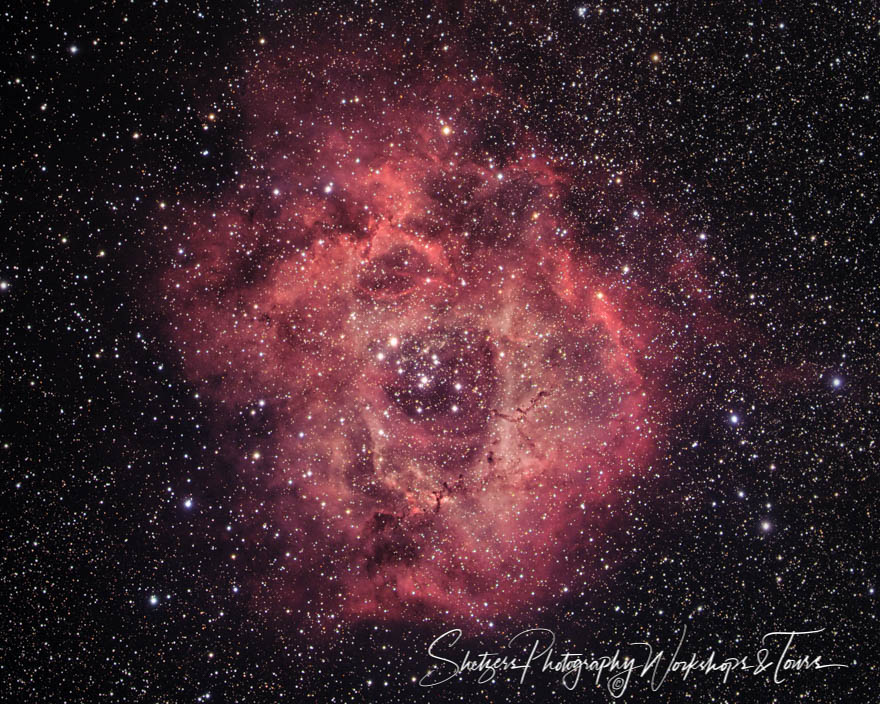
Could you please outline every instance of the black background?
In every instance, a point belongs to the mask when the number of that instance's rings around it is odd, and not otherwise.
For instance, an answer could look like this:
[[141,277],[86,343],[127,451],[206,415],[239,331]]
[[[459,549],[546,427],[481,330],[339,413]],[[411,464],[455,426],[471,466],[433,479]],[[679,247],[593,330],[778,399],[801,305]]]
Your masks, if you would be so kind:
[[[713,678],[672,679],[656,694],[637,681],[626,698],[647,701],[811,701],[870,701],[876,696],[875,496],[877,452],[877,234],[878,12],[870,3],[754,3],[486,4],[254,3],[242,5],[156,3],[9,5],[0,16],[6,43],[0,104],[0,211],[5,233],[0,261],[2,344],[3,593],[2,689],[8,701],[299,701],[350,701],[610,699],[589,681],[568,693],[550,676],[534,675],[520,688],[511,674],[483,686],[468,678],[426,691],[412,683],[428,666],[427,645],[439,632],[411,624],[355,626],[331,646],[307,642],[294,628],[249,608],[247,593],[233,590],[272,561],[270,547],[240,544],[226,531],[235,476],[211,454],[213,409],[185,383],[174,346],[164,339],[148,294],[163,251],[162,228],[176,204],[217,200],[248,157],[234,92],[246,64],[257,53],[323,34],[329,52],[347,50],[345,31],[376,21],[362,42],[380,42],[391,34],[410,37],[417,48],[450,41],[529,104],[517,117],[565,155],[600,154],[605,165],[636,173],[650,199],[705,231],[717,274],[717,305],[731,321],[763,332],[780,367],[811,370],[783,394],[730,380],[750,373],[747,359],[707,360],[717,377],[677,419],[659,477],[623,497],[601,549],[616,568],[545,611],[538,625],[553,629],[574,649],[603,653],[634,639],[670,648],[688,624],[687,652],[751,655],[766,631],[827,629],[809,641],[809,651],[850,668],[796,674],[780,685],[740,673],[724,686]],[[482,634],[473,649],[500,649],[504,640]],[[204,113],[222,105],[224,118],[204,130]],[[198,496],[196,510],[181,511],[182,496]],[[597,233],[616,215],[596,212]],[[244,559],[223,559],[235,543]]]

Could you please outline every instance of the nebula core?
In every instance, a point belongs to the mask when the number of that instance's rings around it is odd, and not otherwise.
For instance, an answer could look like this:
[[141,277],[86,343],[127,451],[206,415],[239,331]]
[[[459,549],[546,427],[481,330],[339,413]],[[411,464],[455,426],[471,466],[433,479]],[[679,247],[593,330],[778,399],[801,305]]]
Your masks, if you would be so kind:
[[[230,411],[217,421],[243,483],[240,520],[276,530],[284,543],[281,573],[257,580],[260,599],[293,612],[321,610],[347,622],[364,618],[489,617],[521,611],[559,595],[572,583],[593,579],[573,553],[586,547],[618,492],[649,471],[662,439],[669,401],[664,350],[656,342],[663,312],[628,267],[610,266],[585,238],[572,194],[626,188],[613,176],[586,178],[516,120],[520,96],[508,95],[479,72],[424,70],[389,50],[380,60],[359,54],[322,63],[318,56],[286,52],[253,66],[242,85],[241,104],[251,162],[217,204],[191,208],[162,281],[170,335],[183,354],[186,373],[198,390]],[[676,276],[693,277],[692,263],[680,259]]]

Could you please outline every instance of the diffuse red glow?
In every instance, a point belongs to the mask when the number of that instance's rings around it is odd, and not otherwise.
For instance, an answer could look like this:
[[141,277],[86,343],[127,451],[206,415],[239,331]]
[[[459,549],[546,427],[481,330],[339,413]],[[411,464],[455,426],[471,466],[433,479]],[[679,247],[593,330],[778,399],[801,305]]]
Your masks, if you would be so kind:
[[187,222],[182,255],[164,276],[171,330],[193,384],[239,413],[264,400],[268,427],[259,436],[243,431],[233,442],[248,484],[239,513],[276,526],[289,547],[282,571],[262,579],[261,599],[291,610],[318,610],[343,618],[408,618],[434,614],[491,616],[533,606],[584,576],[567,557],[583,542],[595,506],[613,504],[616,491],[644,471],[656,453],[664,406],[644,354],[657,330],[645,291],[604,269],[572,236],[576,224],[564,204],[575,177],[508,120],[503,145],[492,130],[504,101],[490,83],[451,77],[391,84],[376,65],[318,68],[299,59],[256,68],[245,105],[254,122],[250,142],[255,165],[215,208]]

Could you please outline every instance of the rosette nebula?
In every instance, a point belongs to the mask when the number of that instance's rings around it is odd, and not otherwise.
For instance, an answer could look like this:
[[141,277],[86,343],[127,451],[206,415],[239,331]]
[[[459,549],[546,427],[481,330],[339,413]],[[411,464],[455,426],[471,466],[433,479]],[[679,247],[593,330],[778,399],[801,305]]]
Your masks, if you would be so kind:
[[[619,188],[613,179],[589,177],[541,143],[517,118],[521,97],[508,95],[491,79],[477,73],[412,67],[389,51],[394,70],[360,56],[323,63],[303,56],[277,57],[248,71],[240,96],[249,160],[217,203],[190,209],[163,279],[169,326],[193,385],[221,409],[216,423],[242,487],[236,508],[241,521],[280,546],[270,574],[256,575],[254,591],[263,604],[351,621],[363,618],[490,617],[526,610],[591,577],[573,556],[584,551],[619,492],[646,473],[660,446],[668,401],[660,351],[652,348],[663,313],[651,303],[650,290],[593,246],[575,195]],[[683,279],[692,274],[689,262],[679,261]]]

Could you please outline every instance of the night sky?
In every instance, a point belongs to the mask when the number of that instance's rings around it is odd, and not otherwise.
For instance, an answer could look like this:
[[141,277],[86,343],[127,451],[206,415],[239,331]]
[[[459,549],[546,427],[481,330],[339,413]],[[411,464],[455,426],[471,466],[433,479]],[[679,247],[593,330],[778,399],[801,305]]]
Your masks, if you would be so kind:
[[[156,2],[6,7],[0,137],[0,212],[5,232],[0,261],[0,460],[3,470],[1,693],[14,702],[537,701],[874,702],[877,667],[878,282],[880,15],[873,3],[248,3],[240,6]],[[523,659],[553,631],[554,662],[572,652],[585,661],[577,683],[534,660],[531,670],[455,671],[469,651]],[[657,690],[641,672],[647,644],[666,653],[660,676],[683,637],[678,660],[738,659],[733,672],[673,672]],[[612,675],[588,669],[617,650],[640,664],[622,693]],[[788,632],[800,631],[786,657],[846,666],[775,671]]]

